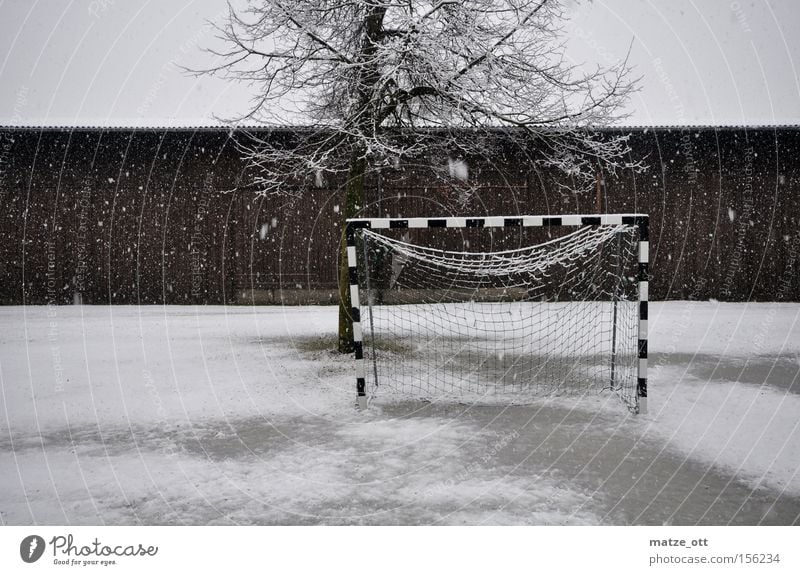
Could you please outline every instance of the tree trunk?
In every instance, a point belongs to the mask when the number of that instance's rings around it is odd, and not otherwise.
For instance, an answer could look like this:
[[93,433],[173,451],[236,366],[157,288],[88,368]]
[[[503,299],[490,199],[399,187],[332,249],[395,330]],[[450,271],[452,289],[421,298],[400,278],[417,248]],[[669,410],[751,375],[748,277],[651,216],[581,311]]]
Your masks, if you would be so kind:
[[348,267],[346,235],[346,225],[345,220],[356,216],[363,203],[364,182],[366,169],[366,161],[361,152],[355,151],[351,159],[345,193],[339,263],[339,312],[338,349],[339,353],[353,353],[353,327],[350,303],[349,272]]
[[[345,222],[343,222],[340,250],[339,267],[339,319],[338,350],[342,353],[353,353],[353,326],[351,310]],[[353,117],[360,117],[357,133],[369,133],[377,126],[371,125],[377,120],[377,111],[375,105],[374,91],[378,86],[380,74],[375,63],[363,67],[358,77],[359,93],[358,102],[354,109]],[[355,217],[363,204],[364,181],[366,170],[366,150],[360,145],[356,145],[352,151],[345,193],[344,220]],[[371,62],[377,48],[386,7],[382,6],[370,6],[367,11],[364,22],[364,39],[361,49],[360,59],[364,62]]]

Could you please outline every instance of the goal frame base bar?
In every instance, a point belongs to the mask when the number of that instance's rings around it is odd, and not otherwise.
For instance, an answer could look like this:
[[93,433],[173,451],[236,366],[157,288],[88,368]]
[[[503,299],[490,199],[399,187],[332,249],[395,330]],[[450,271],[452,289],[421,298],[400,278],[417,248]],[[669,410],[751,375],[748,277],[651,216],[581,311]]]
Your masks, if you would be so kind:
[[363,334],[361,324],[361,304],[359,294],[356,246],[356,236],[360,229],[399,229],[524,227],[622,225],[635,226],[638,230],[638,314],[638,358],[636,400],[637,404],[636,413],[647,414],[648,302],[649,268],[649,215],[640,213],[618,214],[536,215],[469,217],[363,218],[346,219],[347,260],[350,296],[350,312],[353,323],[352,342],[356,367],[356,396],[358,408],[365,409],[369,406],[366,390],[366,369],[363,348]]

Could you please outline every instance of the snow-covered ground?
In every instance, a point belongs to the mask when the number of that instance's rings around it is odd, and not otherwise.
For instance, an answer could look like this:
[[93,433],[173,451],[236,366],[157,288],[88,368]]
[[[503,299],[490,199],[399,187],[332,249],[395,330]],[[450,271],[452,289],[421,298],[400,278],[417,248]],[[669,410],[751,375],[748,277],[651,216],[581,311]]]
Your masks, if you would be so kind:
[[651,303],[649,415],[631,416],[615,397],[542,400],[531,405],[434,404],[383,398],[365,413],[354,410],[352,359],[332,354],[337,309],[325,307],[0,307],[0,524],[228,524],[232,523],[507,524],[796,524],[800,516],[800,304]]

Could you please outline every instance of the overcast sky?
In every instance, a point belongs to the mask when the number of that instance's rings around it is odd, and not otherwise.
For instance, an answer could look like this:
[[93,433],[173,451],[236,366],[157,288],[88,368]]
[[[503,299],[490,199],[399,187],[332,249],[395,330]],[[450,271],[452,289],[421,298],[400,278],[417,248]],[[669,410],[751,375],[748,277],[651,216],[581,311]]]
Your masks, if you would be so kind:
[[[201,49],[212,44],[213,32],[205,22],[224,19],[227,10],[224,0],[71,0],[0,0],[0,125],[205,125],[215,123],[214,115],[228,119],[246,107],[249,95],[245,88],[214,79],[189,77],[179,66],[200,66],[210,59]],[[631,99],[628,124],[800,124],[800,0],[570,0],[569,57],[576,63],[607,64],[624,57],[631,45],[631,62],[642,79],[641,90]]]

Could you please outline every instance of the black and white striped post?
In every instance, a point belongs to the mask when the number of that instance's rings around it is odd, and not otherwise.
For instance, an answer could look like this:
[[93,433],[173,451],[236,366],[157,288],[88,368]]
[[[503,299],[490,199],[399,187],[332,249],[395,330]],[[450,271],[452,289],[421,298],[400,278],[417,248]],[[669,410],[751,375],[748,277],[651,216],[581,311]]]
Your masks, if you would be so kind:
[[365,361],[363,351],[363,333],[360,318],[360,301],[357,262],[356,241],[355,235],[360,228],[369,228],[371,223],[367,220],[348,220],[346,226],[347,257],[350,294],[350,309],[352,321],[353,346],[356,363],[356,378],[357,404],[360,409],[367,409],[367,403],[365,371]]
[[648,350],[648,310],[649,288],[649,218],[645,215],[637,215],[636,222],[639,232],[639,273],[638,277],[639,287],[638,291],[639,297],[638,359],[637,390],[637,397],[638,413],[647,413],[647,372]]
[[346,234],[349,275],[351,312],[353,321],[353,344],[356,363],[357,401],[359,407],[367,408],[366,369],[363,348],[363,334],[361,322],[356,245],[356,235],[359,229],[455,228],[524,227],[615,225],[628,225],[637,227],[639,232],[638,266],[639,306],[637,387],[636,391],[637,413],[647,413],[647,343],[649,254],[648,216],[644,214],[598,214],[594,215],[533,216],[494,216],[474,218],[462,217],[415,218],[372,218],[347,220]]

